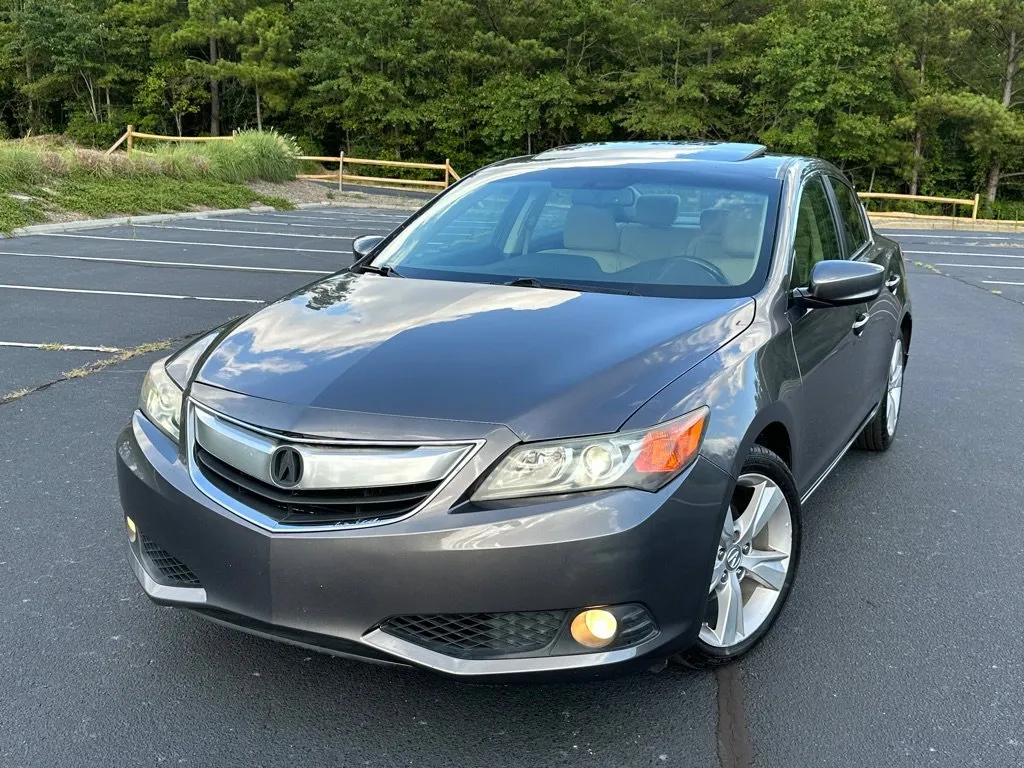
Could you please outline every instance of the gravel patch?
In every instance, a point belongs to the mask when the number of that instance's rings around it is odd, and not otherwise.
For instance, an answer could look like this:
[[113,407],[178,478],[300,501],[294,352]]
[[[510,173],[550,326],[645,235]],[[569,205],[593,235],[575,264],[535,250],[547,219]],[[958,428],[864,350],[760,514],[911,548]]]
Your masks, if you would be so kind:
[[405,210],[416,210],[423,205],[423,200],[384,195],[376,195],[359,192],[339,192],[326,185],[311,181],[300,180],[277,183],[261,181],[249,182],[248,187],[259,194],[281,197],[296,205],[310,203],[332,203],[358,207],[391,208]]
[[59,210],[61,211],[46,210],[44,214],[46,222],[51,223],[63,223],[87,220],[93,218],[86,214],[79,212]]

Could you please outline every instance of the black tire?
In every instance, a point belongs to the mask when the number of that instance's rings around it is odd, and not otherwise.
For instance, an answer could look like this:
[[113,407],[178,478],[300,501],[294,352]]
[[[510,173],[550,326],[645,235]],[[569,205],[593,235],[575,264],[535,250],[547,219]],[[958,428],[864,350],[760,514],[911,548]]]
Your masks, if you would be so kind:
[[[888,376],[886,383],[887,389],[883,394],[876,414],[860,433],[855,442],[855,448],[876,452],[883,452],[889,449],[893,442],[898,425],[898,412],[897,421],[891,434],[887,428],[889,407],[888,390]],[[906,341],[902,333],[898,339],[902,347],[903,364],[905,369],[906,359]]]
[[[780,614],[790,591],[798,569],[801,547],[801,511],[800,498],[791,473],[784,461],[774,453],[761,445],[754,445],[741,469],[740,475],[756,472],[769,478],[781,489],[789,506],[792,526],[792,546],[788,570],[777,601],[768,616],[757,630],[739,644],[729,649],[725,649],[710,645],[698,638],[694,645],[669,659],[674,663],[693,668],[708,669],[732,663],[753,649],[768,633]],[[735,514],[735,504],[730,504],[729,514]]]

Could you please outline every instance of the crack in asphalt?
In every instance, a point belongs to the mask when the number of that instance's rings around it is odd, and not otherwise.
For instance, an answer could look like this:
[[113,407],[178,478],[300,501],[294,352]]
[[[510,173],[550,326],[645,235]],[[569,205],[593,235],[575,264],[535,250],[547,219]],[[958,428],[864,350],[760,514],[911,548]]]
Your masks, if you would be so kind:
[[118,363],[124,362],[140,355],[176,347],[188,340],[197,337],[199,333],[191,333],[169,339],[144,343],[132,348],[120,350],[112,356],[100,359],[81,367],[64,372],[57,378],[39,384],[0,395],[0,406],[7,405],[31,394],[43,391],[61,382],[85,377]]
[[744,691],[739,667],[734,664],[720,667],[714,671],[718,692],[717,696],[718,710],[717,739],[720,768],[754,768],[754,749],[746,719],[744,705]]

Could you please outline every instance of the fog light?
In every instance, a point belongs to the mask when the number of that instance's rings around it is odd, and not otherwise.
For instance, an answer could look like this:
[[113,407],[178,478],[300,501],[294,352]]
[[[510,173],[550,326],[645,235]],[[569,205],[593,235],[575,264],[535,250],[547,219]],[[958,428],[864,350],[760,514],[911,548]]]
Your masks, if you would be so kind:
[[578,614],[574,619],[571,625],[571,633],[574,640],[581,645],[590,648],[600,648],[608,645],[615,639],[619,623],[611,612],[601,609],[589,609]]
[[127,516],[126,515],[125,520],[128,534],[128,538],[131,543],[135,543],[137,536],[137,528],[134,522],[131,517]]

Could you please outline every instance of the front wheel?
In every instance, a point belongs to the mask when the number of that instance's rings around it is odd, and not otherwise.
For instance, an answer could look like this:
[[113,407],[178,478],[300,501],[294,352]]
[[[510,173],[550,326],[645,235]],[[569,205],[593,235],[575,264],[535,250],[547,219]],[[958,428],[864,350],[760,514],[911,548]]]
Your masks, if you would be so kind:
[[742,467],[724,523],[709,589],[709,599],[705,618],[694,646],[672,659],[687,666],[710,667],[729,663],[753,648],[768,632],[780,613],[794,579],[799,558],[800,538],[800,501],[790,470],[777,455],[756,444]]

